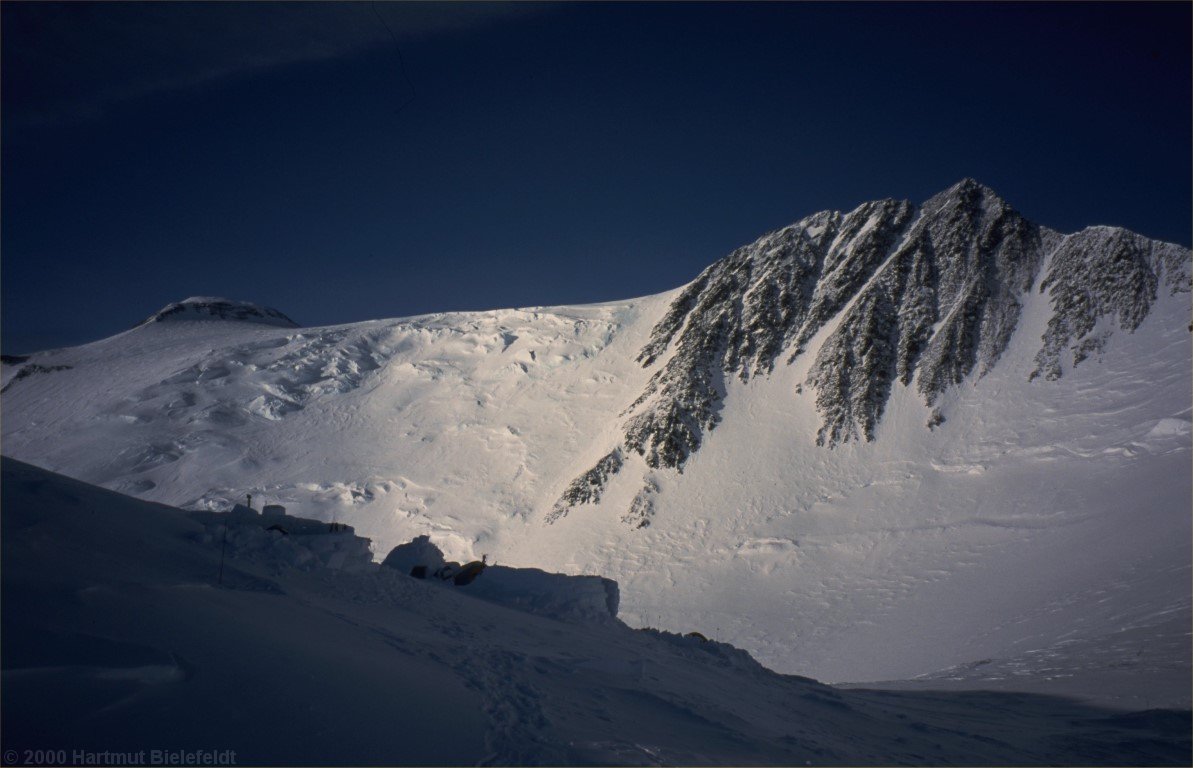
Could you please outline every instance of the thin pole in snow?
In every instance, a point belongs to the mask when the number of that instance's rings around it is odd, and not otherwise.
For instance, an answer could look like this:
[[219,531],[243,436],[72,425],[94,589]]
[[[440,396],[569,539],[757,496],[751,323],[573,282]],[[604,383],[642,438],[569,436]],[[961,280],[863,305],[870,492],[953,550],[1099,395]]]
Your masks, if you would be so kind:
[[224,568],[224,563],[226,550],[226,546],[228,526],[228,517],[231,513],[227,513],[225,517],[225,523],[224,527],[221,551],[221,557],[218,578],[218,583],[222,586],[222,576]]

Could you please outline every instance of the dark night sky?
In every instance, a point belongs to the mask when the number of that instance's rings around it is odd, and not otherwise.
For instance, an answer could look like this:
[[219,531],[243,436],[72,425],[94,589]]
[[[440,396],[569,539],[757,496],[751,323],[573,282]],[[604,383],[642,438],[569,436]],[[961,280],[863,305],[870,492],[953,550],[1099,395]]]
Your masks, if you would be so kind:
[[220,295],[274,306],[307,326],[451,310],[614,300],[675,288],[734,247],[815,211],[886,197],[922,200],[967,175],[989,184],[1032,220],[1065,231],[1107,223],[1188,245],[1191,230],[1190,3],[937,5],[795,4],[398,5],[390,4],[40,4],[2,3],[2,349],[12,354],[94,340],[125,329],[169,302],[191,295]]

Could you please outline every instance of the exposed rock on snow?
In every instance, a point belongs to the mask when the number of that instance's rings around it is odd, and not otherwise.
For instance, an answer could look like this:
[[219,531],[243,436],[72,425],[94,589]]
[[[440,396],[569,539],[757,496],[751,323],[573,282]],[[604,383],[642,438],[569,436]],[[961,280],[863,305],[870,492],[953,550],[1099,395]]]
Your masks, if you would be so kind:
[[604,457],[590,470],[572,482],[546,519],[549,524],[565,514],[570,507],[584,503],[597,503],[600,499],[601,493],[610,476],[620,471],[623,461],[620,449],[616,449]]
[[925,203],[921,216],[900,247],[846,313],[817,356],[807,380],[817,391],[817,406],[824,420],[816,442],[830,446],[853,439],[873,440],[893,383],[908,386],[918,371],[917,388],[929,406],[946,389],[963,381],[977,366],[982,376],[997,362],[1017,325],[1020,308],[1018,296],[1029,290],[1048,245],[1056,239],[1052,233],[1029,223],[987,188],[967,180]]
[[648,476],[644,481],[644,485],[634,497],[627,512],[622,516],[622,521],[633,528],[643,528],[649,526],[654,513],[654,500],[660,489],[656,480]]
[[1190,252],[1178,246],[1150,240],[1121,229],[1106,227],[1092,227],[1065,238],[1053,255],[1050,271],[1039,288],[1050,295],[1055,313],[1049,322],[1031,378],[1042,374],[1050,381],[1062,376],[1062,356],[1067,346],[1072,351],[1074,367],[1103,349],[1116,327],[1131,334],[1147,316],[1160,288],[1173,294],[1190,291]]
[[53,365],[45,366],[37,364],[26,364],[21,367],[4,385],[0,390],[0,394],[4,393],[17,382],[36,374],[51,373],[57,371],[70,370],[72,366],[66,365]]
[[278,310],[242,301],[236,301],[218,297],[191,297],[181,301],[170,304],[143,321],[141,325],[159,322],[187,320],[231,320],[256,323],[280,327],[300,327],[295,322]]
[[625,446],[644,456],[649,467],[681,468],[689,455],[700,447],[701,433],[716,427],[724,389],[723,374],[736,374],[742,381],[771,371],[775,361],[791,343],[803,344],[840,309],[877,266],[912,217],[911,204],[888,200],[866,204],[846,215],[835,212],[822,212],[737,250],[709,268],[677,298],[637,358],[645,368],[654,364],[674,342],[675,351],[628,411],[634,413],[626,425]]

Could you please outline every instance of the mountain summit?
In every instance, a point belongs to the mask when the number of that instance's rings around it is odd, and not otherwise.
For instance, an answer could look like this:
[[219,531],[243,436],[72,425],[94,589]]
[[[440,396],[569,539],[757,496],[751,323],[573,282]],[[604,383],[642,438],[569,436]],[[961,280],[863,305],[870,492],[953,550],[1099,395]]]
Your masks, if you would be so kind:
[[230,320],[293,328],[300,326],[278,310],[261,306],[248,302],[231,300],[219,297],[190,297],[179,302],[168,304],[138,325],[145,325],[161,322],[172,322],[188,320]]

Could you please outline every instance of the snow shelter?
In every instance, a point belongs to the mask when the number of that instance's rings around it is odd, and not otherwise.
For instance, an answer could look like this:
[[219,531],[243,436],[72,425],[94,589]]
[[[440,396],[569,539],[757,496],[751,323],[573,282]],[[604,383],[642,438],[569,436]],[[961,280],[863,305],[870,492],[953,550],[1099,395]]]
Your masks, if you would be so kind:
[[457,586],[464,586],[473,582],[487,567],[485,559],[470,562],[462,566],[456,562],[447,562],[439,548],[431,542],[429,535],[421,535],[409,542],[395,547],[384,560],[383,565],[422,580],[431,577],[443,581],[450,581]]
[[[402,573],[422,578],[435,574],[447,564],[441,550],[430,541],[429,535],[421,535],[406,543],[396,546],[385,559],[382,564],[387,567],[395,569]],[[423,575],[419,577],[413,571],[421,566]]]

